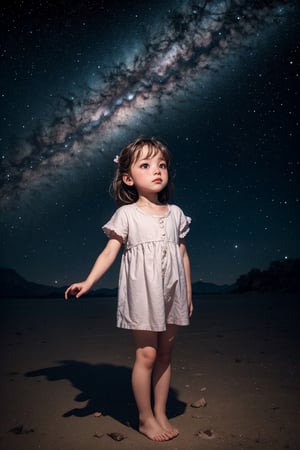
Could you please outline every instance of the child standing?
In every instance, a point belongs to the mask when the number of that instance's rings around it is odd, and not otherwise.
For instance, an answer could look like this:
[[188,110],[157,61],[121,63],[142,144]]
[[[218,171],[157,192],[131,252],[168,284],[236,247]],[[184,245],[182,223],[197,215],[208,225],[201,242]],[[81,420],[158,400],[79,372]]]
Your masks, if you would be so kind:
[[[191,294],[191,284],[189,259],[184,239],[189,230],[190,220],[177,205],[168,204],[171,184],[168,174],[170,159],[169,151],[161,142],[153,138],[147,139],[141,138],[126,146],[115,160],[117,168],[113,184],[115,198],[120,206],[109,221],[102,227],[109,239],[105,247],[98,257],[91,271],[85,281],[73,284],[65,291],[65,298],[73,294],[77,299],[87,292],[103,275],[113,263],[122,245],[124,246],[119,279],[117,319],[117,326],[131,330],[135,347],[136,357],[132,373],[132,386],[139,414],[139,431],[154,441],[165,441],[176,437],[180,432],[169,423],[166,414],[166,404],[170,385],[171,369],[171,354],[178,326],[188,325],[193,308]],[[151,405],[151,382],[153,386],[154,404],[153,411]]]

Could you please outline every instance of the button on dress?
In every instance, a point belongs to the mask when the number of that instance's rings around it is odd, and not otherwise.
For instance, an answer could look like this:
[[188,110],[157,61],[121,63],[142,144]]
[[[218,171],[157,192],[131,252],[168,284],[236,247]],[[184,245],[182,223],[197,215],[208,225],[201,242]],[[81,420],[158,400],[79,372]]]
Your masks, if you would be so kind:
[[147,214],[134,203],[120,207],[102,228],[108,238],[113,232],[122,238],[124,245],[119,277],[117,317],[117,327],[137,330],[166,331],[166,324],[189,325],[187,298],[187,288],[182,255],[179,246],[179,239],[184,238],[189,231],[190,220],[177,205],[168,205],[168,211],[165,215],[157,216]]

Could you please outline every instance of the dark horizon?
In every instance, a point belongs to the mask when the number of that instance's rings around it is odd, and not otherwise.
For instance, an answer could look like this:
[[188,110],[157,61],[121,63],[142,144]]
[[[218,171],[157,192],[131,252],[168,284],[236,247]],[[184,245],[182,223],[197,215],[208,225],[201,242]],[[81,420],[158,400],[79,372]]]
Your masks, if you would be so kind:
[[[229,285],[228,284],[220,285],[198,281],[192,283],[192,295],[211,294],[241,294],[249,292],[264,293],[287,293],[292,294],[300,292],[300,259],[293,259],[295,260],[273,261],[266,270],[262,270],[253,268],[245,274],[241,274],[233,284]],[[25,279],[19,274],[12,269],[4,268],[0,268],[1,297],[56,297],[62,297],[67,286],[52,286],[42,285]],[[118,293],[118,286],[110,288],[96,284],[92,290],[84,296],[89,297],[117,297]]]

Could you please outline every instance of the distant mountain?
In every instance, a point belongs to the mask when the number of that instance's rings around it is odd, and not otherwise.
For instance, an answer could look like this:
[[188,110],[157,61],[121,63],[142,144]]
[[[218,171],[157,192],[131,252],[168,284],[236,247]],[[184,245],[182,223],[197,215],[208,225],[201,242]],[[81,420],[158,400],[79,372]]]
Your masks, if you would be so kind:
[[[0,284],[1,282],[0,295],[2,298],[13,297],[54,297],[59,298],[63,297],[66,287],[60,287],[48,286],[28,281],[17,273],[15,270],[7,268],[0,268]],[[207,283],[199,281],[192,285],[193,294],[213,294],[230,292],[234,290],[234,285],[216,285],[212,283]],[[91,291],[87,296],[93,297],[113,297],[117,296],[117,288],[112,289],[106,288],[102,288]]]
[[230,285],[226,284],[221,285],[217,285],[213,283],[199,281],[192,284],[192,290],[193,294],[219,294],[233,292],[235,289],[235,284]]
[[[48,297],[59,298],[63,298],[66,287],[60,287],[48,286],[28,281],[17,273],[15,270],[7,268],[0,268],[0,297],[5,298],[11,297],[30,298]],[[89,292],[88,296],[108,297],[117,295],[117,289],[110,289],[104,288]]]
[[1,297],[56,297],[61,296],[63,292],[63,288],[58,288],[35,283],[28,281],[18,274],[15,270],[7,268],[0,268],[0,293]]
[[89,295],[95,297],[116,297],[118,293],[118,289],[116,288],[101,288],[91,291]]

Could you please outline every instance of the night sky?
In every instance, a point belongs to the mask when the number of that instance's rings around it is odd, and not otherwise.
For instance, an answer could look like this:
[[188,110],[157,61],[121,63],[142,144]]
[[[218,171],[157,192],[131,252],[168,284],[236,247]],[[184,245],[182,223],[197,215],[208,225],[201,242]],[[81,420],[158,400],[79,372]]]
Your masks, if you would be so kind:
[[[84,1],[57,1],[37,2],[19,0],[1,7],[0,147],[1,151],[0,225],[1,241],[0,266],[12,268],[30,281],[59,286],[83,279],[106,242],[101,226],[109,219],[116,206],[109,193],[109,186],[115,170],[113,159],[123,146],[140,135],[157,137],[167,144],[172,154],[171,172],[176,187],[173,200],[193,219],[187,242],[192,268],[192,279],[221,284],[234,282],[238,276],[254,268],[266,269],[272,261],[300,257],[300,188],[299,120],[299,6],[292,2],[259,1]],[[117,262],[100,284],[104,287],[116,286],[119,266]]]

